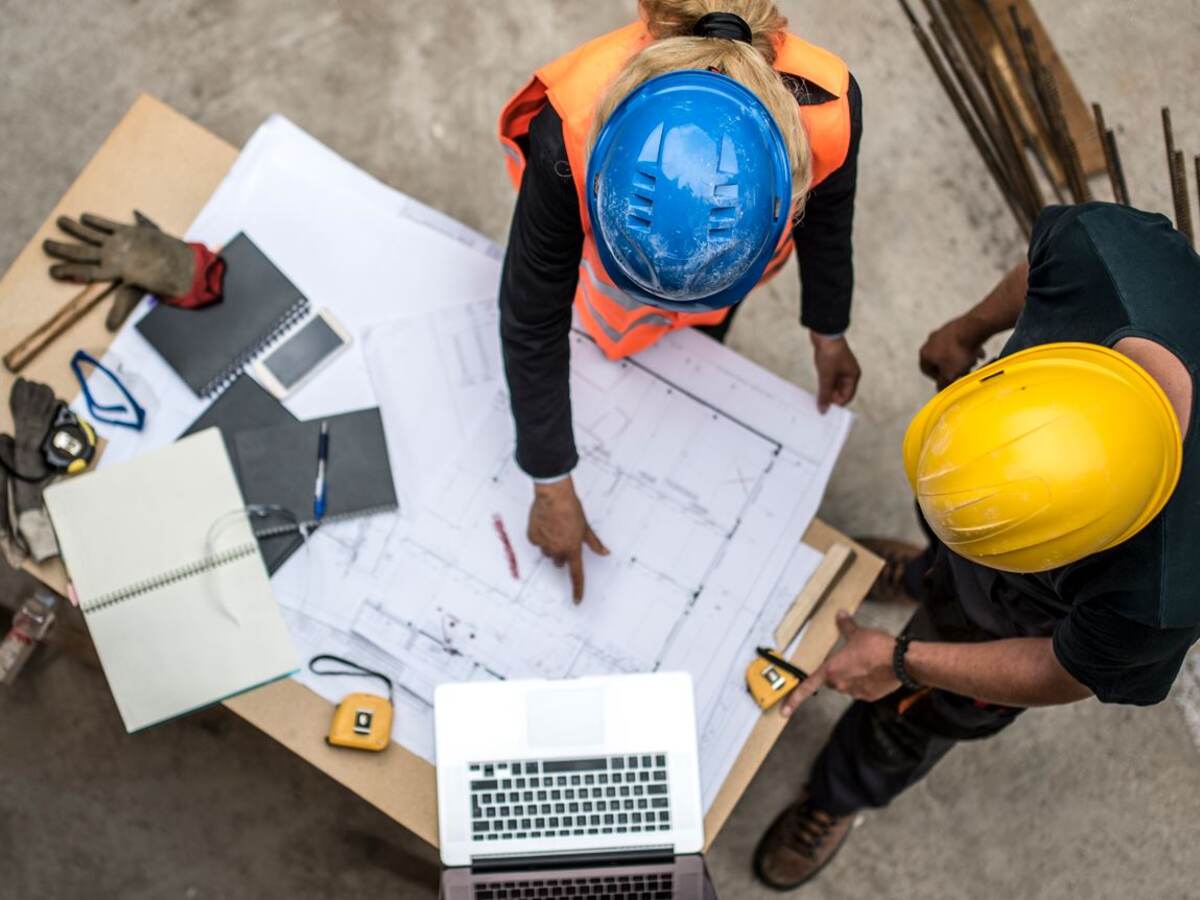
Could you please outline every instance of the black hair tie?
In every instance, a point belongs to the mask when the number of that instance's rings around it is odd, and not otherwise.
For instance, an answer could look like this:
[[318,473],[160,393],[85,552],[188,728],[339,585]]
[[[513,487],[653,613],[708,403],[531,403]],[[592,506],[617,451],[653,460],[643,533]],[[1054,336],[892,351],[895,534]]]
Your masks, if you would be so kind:
[[692,34],[699,37],[716,38],[752,43],[753,33],[748,23],[738,15],[726,12],[713,12],[702,16],[693,27]]

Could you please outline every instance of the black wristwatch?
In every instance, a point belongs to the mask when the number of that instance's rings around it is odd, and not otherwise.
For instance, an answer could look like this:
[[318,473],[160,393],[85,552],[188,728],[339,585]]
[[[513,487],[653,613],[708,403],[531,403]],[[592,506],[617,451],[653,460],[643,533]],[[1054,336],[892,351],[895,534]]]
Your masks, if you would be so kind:
[[904,661],[911,638],[908,634],[902,634],[896,638],[892,662],[893,672],[904,688],[913,691],[921,690],[921,685],[913,679],[906,669]]

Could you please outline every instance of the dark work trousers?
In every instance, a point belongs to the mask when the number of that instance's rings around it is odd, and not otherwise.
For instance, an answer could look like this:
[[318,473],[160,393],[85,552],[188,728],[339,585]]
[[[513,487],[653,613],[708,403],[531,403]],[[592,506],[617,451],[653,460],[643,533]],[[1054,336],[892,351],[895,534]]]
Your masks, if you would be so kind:
[[[903,688],[873,703],[855,701],[841,717],[811,771],[807,788],[814,807],[842,817],[863,809],[883,807],[904,790],[924,777],[957,742],[993,736],[1012,722],[1022,710],[983,703],[942,690],[933,690],[915,697]],[[903,631],[915,639],[927,641],[974,642],[997,639],[966,619],[954,593],[951,577],[943,555],[949,551],[935,546],[907,568],[905,578],[911,592],[922,603]]]

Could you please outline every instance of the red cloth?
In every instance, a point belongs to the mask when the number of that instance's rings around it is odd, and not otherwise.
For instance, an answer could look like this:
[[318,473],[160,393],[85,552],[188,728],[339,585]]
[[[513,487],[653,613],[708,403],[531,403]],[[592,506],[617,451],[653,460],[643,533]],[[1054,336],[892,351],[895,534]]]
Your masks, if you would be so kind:
[[225,263],[223,259],[204,245],[197,242],[190,242],[188,246],[192,249],[195,261],[195,267],[192,285],[186,294],[176,297],[164,297],[160,298],[164,303],[187,309],[194,309],[209,305],[221,299],[225,269]]

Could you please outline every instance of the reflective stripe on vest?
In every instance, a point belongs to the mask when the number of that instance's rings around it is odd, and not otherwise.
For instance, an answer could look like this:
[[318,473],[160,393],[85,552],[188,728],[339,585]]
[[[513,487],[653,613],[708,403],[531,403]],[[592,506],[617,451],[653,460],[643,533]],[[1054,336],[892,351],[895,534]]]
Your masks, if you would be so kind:
[[[599,262],[587,209],[585,181],[587,142],[596,100],[629,59],[651,40],[643,24],[638,22],[588,42],[541,69],[507,104],[500,116],[499,130],[509,176],[518,188],[525,162],[517,140],[528,133],[530,121],[550,102],[562,120],[564,141],[579,203],[584,239],[575,304],[579,318],[603,352],[614,360],[647,348],[669,331],[688,326],[720,323],[728,314],[728,309],[689,314],[643,305],[617,288]],[[821,87],[837,99],[823,104],[797,107],[809,138],[813,162],[813,188],[844,163],[850,142],[849,72],[842,60],[827,51],[787,34],[778,48],[775,68]],[[794,248],[790,228],[784,235],[759,284],[771,279],[782,267]]]

